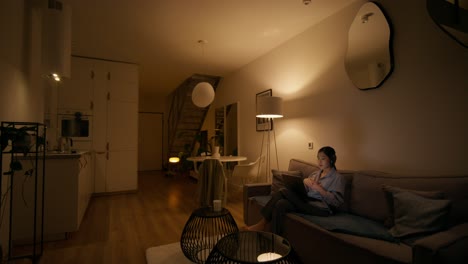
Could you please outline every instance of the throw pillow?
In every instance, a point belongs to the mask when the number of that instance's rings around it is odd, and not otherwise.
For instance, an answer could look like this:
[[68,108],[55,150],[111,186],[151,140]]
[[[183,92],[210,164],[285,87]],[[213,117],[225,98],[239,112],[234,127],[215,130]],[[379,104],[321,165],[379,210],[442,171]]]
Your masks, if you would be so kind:
[[429,199],[410,192],[401,191],[403,192],[393,193],[394,217],[395,225],[388,231],[395,237],[400,238],[409,235],[425,233],[438,231],[446,227],[448,215],[450,207],[450,200],[443,200]]
[[281,171],[273,169],[272,170],[273,177],[272,179],[271,194],[272,194],[282,188],[285,188],[285,186],[282,175],[285,174],[291,175],[294,176],[301,176],[302,178],[302,172],[300,171]]
[[394,214],[393,210],[394,206],[393,202],[394,200],[393,196],[395,193],[404,192],[409,192],[426,198],[433,199],[441,199],[445,198],[445,194],[443,192],[439,191],[422,191],[405,189],[387,185],[383,185],[382,188],[385,194],[386,199],[389,210],[388,214],[388,218],[385,220],[384,225],[388,228],[390,228],[394,226]]
[[351,214],[345,213],[337,213],[327,217],[303,214],[299,213],[294,213],[318,225],[327,230],[337,232],[361,236],[393,242],[398,242],[399,240],[391,235],[385,227],[379,222],[363,217]]

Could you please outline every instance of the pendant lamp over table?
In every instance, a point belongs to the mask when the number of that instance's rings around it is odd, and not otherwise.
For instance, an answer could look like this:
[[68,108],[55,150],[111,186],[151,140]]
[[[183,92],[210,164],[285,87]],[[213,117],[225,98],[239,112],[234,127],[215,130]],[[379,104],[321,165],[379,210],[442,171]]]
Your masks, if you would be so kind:
[[214,89],[213,89],[212,85],[207,82],[199,82],[194,88],[192,94],[192,100],[195,105],[201,108],[207,107],[209,105],[213,102],[215,95]]
[[[206,107],[212,103],[214,99],[215,95],[215,92],[213,87],[210,83],[206,82],[199,82],[194,88],[192,92],[192,102],[198,107],[202,108]],[[204,45],[208,42],[205,40],[198,40],[198,43],[201,47],[202,51],[202,55],[204,55]]]

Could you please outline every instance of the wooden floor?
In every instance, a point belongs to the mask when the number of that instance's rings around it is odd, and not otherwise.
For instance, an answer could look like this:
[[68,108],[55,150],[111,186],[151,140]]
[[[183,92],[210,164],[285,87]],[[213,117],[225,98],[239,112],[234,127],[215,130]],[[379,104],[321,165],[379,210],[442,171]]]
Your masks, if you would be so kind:
[[[146,263],[145,252],[147,248],[179,241],[184,226],[192,211],[197,208],[196,197],[197,182],[193,179],[179,176],[173,177],[167,177],[161,172],[146,172],[139,175],[139,189],[137,193],[94,197],[91,200],[79,231],[69,235],[69,239],[60,241],[46,243],[44,253],[40,261],[41,264],[62,263],[130,263],[135,264]],[[240,195],[228,195],[227,206],[240,228],[243,224],[242,201]]]

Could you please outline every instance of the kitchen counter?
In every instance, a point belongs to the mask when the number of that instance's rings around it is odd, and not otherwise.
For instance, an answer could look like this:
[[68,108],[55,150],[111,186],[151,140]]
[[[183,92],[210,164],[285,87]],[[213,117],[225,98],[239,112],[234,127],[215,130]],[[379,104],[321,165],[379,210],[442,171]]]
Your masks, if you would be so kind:
[[63,159],[78,158],[85,154],[91,153],[91,151],[85,151],[81,150],[73,153],[71,152],[70,152],[50,151],[46,152],[46,159]]
[[[47,151],[46,154],[45,158],[46,160],[55,159],[77,159],[83,156],[84,155],[93,153],[91,152],[93,151],[85,150],[78,150],[75,152],[71,152],[51,151]],[[20,155],[17,158],[20,160],[24,160],[35,159],[36,156],[35,153],[28,153],[26,156]],[[38,157],[40,158],[38,159],[42,159],[42,153],[39,153]]]
[[[34,233],[30,219],[34,219],[34,207],[27,205],[33,205],[36,185],[39,186],[38,201],[44,198],[44,227],[44,240],[49,241],[66,238],[66,234],[72,232],[76,232],[79,228],[93,192],[94,186],[94,164],[92,155],[92,151],[78,151],[75,153],[68,152],[48,151],[45,156],[41,155],[37,157],[35,153],[30,153],[26,156],[18,155],[17,158],[22,162],[22,171],[15,171],[15,180],[12,184],[15,189],[12,205],[15,213],[12,220],[14,224],[12,228],[12,240],[22,244],[25,241],[32,241],[31,234]],[[29,160],[39,158],[37,170],[37,182],[29,176],[28,172],[34,162],[29,162]],[[43,165],[45,165],[45,176],[43,173]],[[44,192],[42,195],[42,188],[44,188]],[[46,183],[42,184],[45,179]]]

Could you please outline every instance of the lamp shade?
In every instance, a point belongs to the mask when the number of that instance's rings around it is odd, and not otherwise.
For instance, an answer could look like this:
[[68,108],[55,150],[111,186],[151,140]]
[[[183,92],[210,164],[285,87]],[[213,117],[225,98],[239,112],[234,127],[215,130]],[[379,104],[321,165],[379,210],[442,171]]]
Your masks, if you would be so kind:
[[211,84],[206,82],[199,82],[194,88],[192,94],[192,102],[197,106],[202,108],[206,107],[212,103],[214,99],[215,95],[214,89],[213,88]]
[[59,1],[48,1],[47,7],[43,8],[42,39],[42,65],[44,73],[49,76],[53,76],[56,80],[62,77],[70,77],[71,45],[71,10],[70,6]]
[[263,118],[279,118],[283,117],[283,115],[282,98],[278,97],[268,96],[265,96],[257,98],[257,102],[256,117]]

